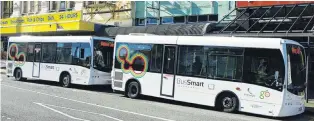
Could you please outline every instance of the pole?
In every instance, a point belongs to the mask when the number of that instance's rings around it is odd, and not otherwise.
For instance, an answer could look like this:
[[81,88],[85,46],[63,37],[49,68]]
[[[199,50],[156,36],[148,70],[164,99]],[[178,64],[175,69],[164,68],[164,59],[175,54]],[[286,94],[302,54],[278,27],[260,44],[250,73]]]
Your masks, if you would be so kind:
[[305,96],[306,100],[306,103],[308,103],[308,99],[309,93],[308,95],[309,89],[308,91],[309,86],[308,88],[309,83],[308,85],[309,81],[308,80],[309,76],[309,73],[308,75],[309,71],[308,68],[309,70],[309,65],[310,51],[310,38],[308,35],[308,44],[307,53],[308,51],[306,62],[306,91],[305,89],[306,93],[306,98]]
[[160,16],[160,1],[158,1],[157,15],[157,25],[160,25],[161,21]]

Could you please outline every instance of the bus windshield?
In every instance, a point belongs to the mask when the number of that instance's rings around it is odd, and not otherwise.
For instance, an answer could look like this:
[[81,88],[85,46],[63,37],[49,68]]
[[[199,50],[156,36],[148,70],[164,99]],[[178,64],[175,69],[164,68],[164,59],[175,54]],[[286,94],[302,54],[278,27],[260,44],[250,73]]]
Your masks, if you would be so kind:
[[305,52],[303,48],[297,45],[288,44],[287,46],[288,58],[288,59],[290,63],[290,75],[288,76],[292,76],[288,79],[288,91],[289,91],[294,94],[298,95],[305,94],[303,93],[305,89],[306,73],[305,54]]
[[93,55],[94,53],[93,61],[94,59],[93,67],[94,69],[105,72],[110,72],[112,68],[113,55],[113,51],[114,43],[110,41],[100,40],[95,40],[94,43],[94,48]]

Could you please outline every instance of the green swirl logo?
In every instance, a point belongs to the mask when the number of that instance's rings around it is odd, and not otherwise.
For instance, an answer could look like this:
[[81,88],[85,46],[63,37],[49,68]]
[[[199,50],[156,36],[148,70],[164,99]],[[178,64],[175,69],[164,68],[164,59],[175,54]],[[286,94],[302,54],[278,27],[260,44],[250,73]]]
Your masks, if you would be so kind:
[[260,97],[259,95],[260,99],[264,99],[266,97],[270,97],[270,91],[269,93],[267,89],[266,91],[261,91],[260,93]]

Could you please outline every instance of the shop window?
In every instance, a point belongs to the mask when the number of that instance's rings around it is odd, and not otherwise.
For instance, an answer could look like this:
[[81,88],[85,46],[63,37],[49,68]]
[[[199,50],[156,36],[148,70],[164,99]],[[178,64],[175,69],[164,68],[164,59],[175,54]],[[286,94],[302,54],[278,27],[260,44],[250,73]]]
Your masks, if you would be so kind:
[[208,21],[208,15],[199,15],[198,18],[198,22],[203,22]]
[[218,14],[212,14],[214,15],[209,15],[208,21],[218,21]]
[[174,22],[174,18],[172,17],[162,17],[162,23],[165,24],[170,23],[170,24]]
[[66,9],[66,1],[60,1],[60,4],[59,11],[65,11]]
[[52,12],[56,12],[57,10],[57,4],[58,6],[57,1],[50,1],[49,4],[49,11]]
[[28,1],[22,1],[21,3],[22,9],[21,13],[23,14],[21,15],[26,15],[28,12]]
[[175,24],[176,23],[185,23],[185,16],[178,16],[173,18],[175,19],[173,20]]
[[30,1],[30,11],[28,12],[33,13],[35,12],[35,1]]
[[1,18],[8,18],[12,15],[13,11],[13,1],[4,1],[2,2],[3,6],[1,7],[4,7],[0,10],[2,10]]
[[145,25],[145,19],[141,19],[137,18],[136,21],[137,19],[136,24],[139,25]]
[[197,22],[197,17],[199,16],[188,16],[188,22]]
[[41,11],[42,4],[41,6],[42,2],[41,1],[37,1],[38,7],[37,6],[38,12]]
[[147,20],[147,24],[157,24],[157,20],[158,21],[156,18],[148,18]]

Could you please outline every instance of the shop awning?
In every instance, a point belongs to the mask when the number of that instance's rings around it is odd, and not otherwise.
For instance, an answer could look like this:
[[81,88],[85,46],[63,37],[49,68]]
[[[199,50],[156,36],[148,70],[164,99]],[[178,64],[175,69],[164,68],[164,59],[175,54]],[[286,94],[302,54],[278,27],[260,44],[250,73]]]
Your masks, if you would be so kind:
[[111,27],[103,29],[101,29],[101,31],[96,32],[96,35],[99,36],[104,36],[113,37],[113,38],[117,35],[126,35],[132,33],[146,33],[160,35],[172,35],[191,36],[201,36],[205,34],[207,27],[211,24],[209,23],[193,23],[191,24],[174,24],[154,25],[143,26],[123,27]]
[[63,12],[44,14],[30,16],[26,16],[13,18],[2,19],[0,20],[1,24],[0,31],[2,35],[15,35],[27,33],[31,33],[36,34],[41,33],[45,34],[46,33],[57,32],[55,33],[70,32],[94,32],[98,25],[90,22],[84,21],[82,19],[82,12],[80,11],[70,11],[66,12]]

